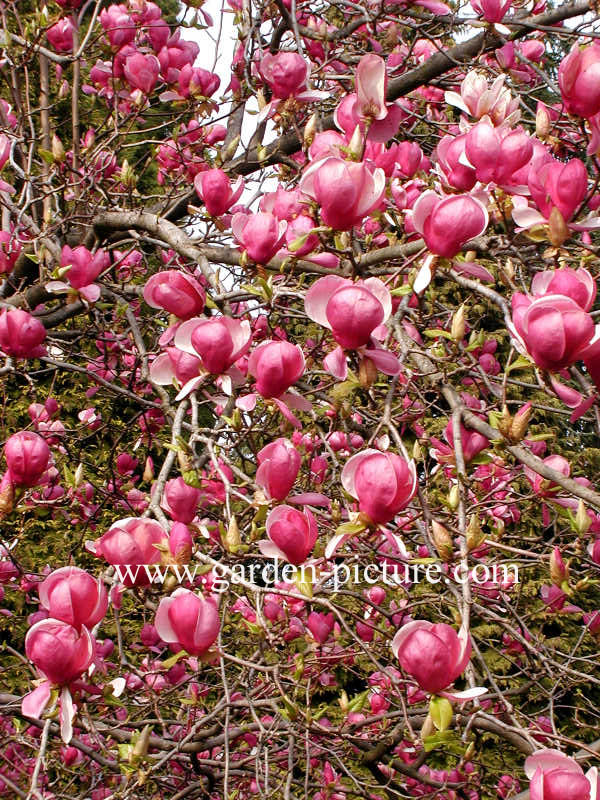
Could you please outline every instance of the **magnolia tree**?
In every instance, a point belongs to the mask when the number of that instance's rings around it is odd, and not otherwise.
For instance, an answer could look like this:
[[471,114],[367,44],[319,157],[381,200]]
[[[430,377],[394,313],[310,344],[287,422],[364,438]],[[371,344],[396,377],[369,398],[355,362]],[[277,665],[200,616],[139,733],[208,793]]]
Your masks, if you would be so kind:
[[600,220],[600,47],[595,4],[586,1],[474,0],[468,5],[438,0],[228,0],[224,3],[85,0],[1,0],[0,165],[0,333],[2,420],[0,589],[2,657],[0,796],[27,800],[159,798],[335,800],[400,798],[594,800],[598,797],[600,566],[600,341],[595,324]]

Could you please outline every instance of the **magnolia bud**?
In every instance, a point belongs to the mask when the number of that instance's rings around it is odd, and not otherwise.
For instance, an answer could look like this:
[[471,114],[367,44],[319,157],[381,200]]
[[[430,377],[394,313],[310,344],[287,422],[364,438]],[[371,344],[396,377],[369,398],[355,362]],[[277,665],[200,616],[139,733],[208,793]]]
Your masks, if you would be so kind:
[[236,135],[231,141],[221,152],[221,157],[223,164],[233,158],[236,152],[239,145],[241,139],[240,135]]
[[539,139],[543,140],[549,135],[551,127],[551,119],[545,106],[538,104],[536,115],[536,135]]
[[412,456],[413,460],[418,461],[422,460],[423,457],[422,450],[419,440],[415,440],[412,451]]
[[315,135],[316,131],[317,121],[317,117],[316,113],[313,113],[306,124],[304,129],[303,136],[303,143],[306,149],[311,145]]
[[149,725],[146,725],[143,729],[133,747],[132,756],[137,759],[140,759],[146,756],[148,752],[151,729]]
[[550,243],[556,247],[560,247],[569,236],[569,230],[562,214],[556,206],[553,206],[548,219],[548,236]]
[[65,159],[65,151],[61,141],[55,133],[52,138],[51,148],[52,150],[52,155],[56,163],[62,163]]
[[83,480],[83,476],[84,472],[83,463],[80,462],[75,472],[74,477],[74,484],[75,488],[81,485]]
[[152,457],[148,456],[145,463],[145,466],[142,478],[143,481],[148,482],[152,481],[154,477],[154,469]]
[[432,540],[442,561],[449,561],[452,559],[454,547],[452,537],[446,528],[435,520],[433,520],[431,524],[432,532]]
[[435,732],[435,727],[431,716],[429,712],[422,726],[420,733],[420,737],[422,741],[429,737]]
[[582,500],[580,498],[577,511],[575,518],[575,525],[578,534],[582,536],[586,534],[591,525],[592,521],[588,513]]
[[569,572],[568,567],[562,558],[559,548],[555,546],[550,557],[550,576],[552,581],[556,586],[561,587],[564,582],[568,582],[569,576]]
[[448,494],[448,504],[452,511],[457,509],[459,504],[460,498],[460,492],[458,484],[454,484],[451,488]]
[[354,131],[350,141],[348,145],[348,149],[351,155],[355,157],[356,159],[360,159],[362,155],[364,147],[363,142],[363,136],[359,125],[357,125]]
[[502,410],[502,414],[497,423],[497,427],[500,432],[505,438],[509,438],[512,422],[513,422],[512,417],[506,405],[504,405]]
[[470,517],[466,530],[466,540],[468,551],[470,552],[480,546],[485,539],[485,533],[482,531],[480,521],[478,515],[474,515]]
[[458,343],[464,338],[466,326],[465,323],[465,314],[464,305],[461,305],[454,315],[453,315],[450,334],[453,340]]
[[340,697],[338,701],[342,711],[345,713],[348,711],[349,703],[347,692],[344,690],[342,690]]
[[358,375],[360,384],[363,389],[369,389],[376,380],[378,371],[376,366],[370,358],[365,357],[361,359],[359,366]]
[[528,402],[519,409],[512,420],[510,425],[508,437],[512,442],[517,443],[521,441],[525,436],[532,413],[532,406],[531,402]]
[[259,89],[256,95],[258,106],[260,111],[261,111],[266,107],[267,103],[262,89]]
[[231,516],[226,533],[222,538],[223,544],[227,552],[234,553],[238,550],[241,544],[241,539],[238,525],[235,516]]
[[7,471],[0,482],[0,520],[4,518],[10,514],[14,507],[14,486]]
[[136,185],[137,179],[133,168],[125,158],[121,166],[120,177],[120,181],[125,187],[132,188]]

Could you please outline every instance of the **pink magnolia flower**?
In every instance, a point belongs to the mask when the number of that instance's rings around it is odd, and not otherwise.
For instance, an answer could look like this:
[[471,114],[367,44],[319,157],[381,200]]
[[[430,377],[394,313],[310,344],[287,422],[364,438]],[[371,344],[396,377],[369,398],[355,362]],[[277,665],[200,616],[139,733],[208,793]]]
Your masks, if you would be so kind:
[[465,152],[469,161],[475,168],[477,180],[486,183],[506,184],[510,181],[513,174],[529,163],[533,155],[533,145],[530,137],[521,129],[494,128],[489,122],[480,121],[466,134],[465,143]]
[[315,544],[318,534],[317,522],[308,507],[302,512],[288,505],[280,505],[270,511],[266,521],[266,532],[269,539],[259,541],[259,548],[266,557],[280,558],[296,566],[303,564],[311,553]]
[[379,204],[384,196],[386,179],[384,171],[379,168],[372,170],[366,163],[347,162],[337,157],[327,157],[310,164],[304,173],[300,183],[300,190],[318,203],[322,220],[327,225],[337,230],[349,230],[363,221]]
[[414,206],[412,219],[414,227],[423,237],[428,248],[433,254],[447,258],[453,258],[472,239],[482,234],[486,229],[489,221],[488,212],[480,201],[469,195],[455,195],[442,197],[432,191],[426,191],[419,198]]
[[198,656],[207,652],[217,639],[220,629],[220,622],[217,604],[213,597],[205,598],[183,588],[178,588],[169,598],[162,598],[157,609],[154,623],[156,630],[163,641],[175,645],[180,649],[184,649],[188,654]]
[[138,89],[146,95],[150,94],[156,85],[158,80],[161,68],[160,63],[157,57],[153,55],[145,55],[142,53],[138,52],[126,58],[123,69],[124,76],[133,89]]
[[356,109],[360,117],[375,120],[381,120],[387,116],[388,111],[385,101],[387,78],[385,62],[381,57],[374,53],[368,53],[362,56],[357,67],[355,80],[357,101]]
[[307,292],[305,299],[305,309],[309,318],[331,330],[336,341],[343,347],[349,349],[356,349],[369,343],[374,331],[388,319],[392,310],[392,302],[390,292],[381,280],[374,278],[356,282],[336,276],[327,276],[316,281]]
[[416,492],[417,484],[417,476],[414,462],[409,462],[394,453],[382,452],[372,449],[367,449],[349,458],[342,471],[341,481],[346,492],[358,500],[360,511],[367,515],[375,524],[384,524],[392,520],[400,511],[406,507]]
[[0,348],[5,354],[19,358],[36,358],[46,354],[46,350],[42,343],[46,337],[46,330],[41,321],[22,309],[4,310],[0,314]]
[[[460,436],[464,459],[467,464],[481,452],[489,447],[490,442],[485,436],[472,429],[466,428],[461,422],[460,427]],[[453,420],[450,419],[444,431],[444,437],[454,452],[454,427]]]
[[[537,168],[530,170],[528,184],[532,197],[545,219],[549,219],[552,210],[555,206],[567,222],[571,219],[582,202],[586,194],[588,177],[586,167],[580,159],[572,159],[566,163],[550,159]],[[516,219],[517,224],[522,224]]]
[[569,53],[560,63],[558,75],[558,82],[564,104],[569,113],[586,118],[592,117],[600,111],[600,47],[595,42],[589,46],[582,49],[576,42]]
[[578,360],[584,357],[595,334],[595,326],[592,318],[572,299],[563,295],[544,295],[534,300],[517,292],[512,299],[512,324],[509,329],[519,349],[529,354],[538,367],[554,373],[572,365]]
[[[243,383],[243,375],[232,365],[249,350],[252,336],[250,323],[223,316],[206,319],[196,317],[185,322],[180,326],[175,336],[175,347],[199,359],[204,370],[213,375],[224,375],[230,379],[223,388],[231,394],[232,380]],[[202,376],[197,376],[188,380],[179,394],[183,396],[196,388],[202,382]]]
[[260,264],[267,264],[284,244],[287,223],[284,219],[280,221],[272,214],[268,212],[260,212],[252,214],[247,214],[243,212],[239,212],[233,215],[231,223],[233,235],[250,259]]
[[181,477],[166,481],[161,502],[161,507],[171,518],[177,522],[188,524],[192,522],[196,515],[202,494],[201,490],[186,484],[183,478]]
[[301,462],[301,455],[291,442],[284,438],[280,438],[262,448],[257,455],[258,465],[255,478],[256,483],[264,489],[267,497],[280,501],[285,499],[289,494],[297,477]]
[[163,309],[183,320],[187,320],[201,313],[204,309],[206,297],[204,289],[195,278],[182,271],[176,270],[166,270],[151,276],[144,288],[144,300],[150,307]]
[[387,336],[385,323],[392,313],[392,300],[388,288],[377,277],[356,282],[337,276],[327,276],[316,281],[305,296],[305,310],[310,319],[329,329],[340,346],[325,358],[324,365],[329,372],[340,379],[345,379],[348,371],[344,349],[355,349],[359,351],[361,358],[370,358],[383,373],[394,375],[399,373],[401,366],[396,356],[380,347],[379,342]]
[[191,560],[193,545],[193,539],[190,531],[186,524],[179,522],[175,522],[170,531],[169,538],[169,551],[178,564],[187,564]]
[[135,37],[136,29],[135,22],[129,14],[126,6],[113,4],[101,11],[99,18],[101,24],[112,47],[118,50],[125,45],[132,43]]
[[[553,483],[548,481],[529,467],[525,467],[524,472],[534,491],[540,497],[555,497],[556,493],[559,488],[558,484]],[[543,459],[543,463],[547,466],[555,470],[564,476],[569,478],[570,472],[570,465],[567,459],[559,455],[551,455]]]
[[324,644],[331,634],[334,628],[335,620],[333,613],[321,613],[312,611],[308,616],[306,625],[316,641],[320,644]]
[[485,74],[472,70],[467,73],[461,84],[460,94],[450,90],[445,92],[445,101],[477,119],[487,116],[495,126],[504,124],[508,127],[518,121],[520,115],[518,98],[513,98],[509,89],[504,87],[505,75],[499,75],[489,88]]
[[309,72],[309,63],[298,53],[281,51],[275,54],[268,53],[263,56],[259,65],[259,72],[262,78],[269,87],[274,99],[263,108],[258,118],[259,123],[269,118],[276,112],[281,102],[291,98],[298,102],[311,102],[329,97],[329,92],[307,89],[307,83]]
[[53,684],[63,686],[81,676],[91,664],[94,656],[94,640],[85,626],[78,630],[66,622],[48,618],[37,623],[30,628],[25,639],[25,651],[27,656],[45,678]]
[[475,168],[465,163],[466,158],[465,154],[466,134],[456,136],[446,135],[438,142],[436,150],[438,169],[441,173],[444,181],[448,186],[463,192],[468,192],[474,187],[477,180]]
[[263,56],[260,62],[259,69],[260,74],[271,90],[274,97],[278,99],[284,99],[301,94],[306,86],[309,70],[309,64],[302,56],[294,52],[279,52],[275,54],[268,53]]
[[204,203],[207,213],[213,217],[219,217],[226,213],[237,201],[242,193],[244,186],[244,179],[240,175],[232,187],[226,173],[222,169],[214,168],[197,174],[194,180],[194,185],[197,193]]
[[279,398],[304,374],[305,366],[305,361],[303,353],[300,347],[287,341],[268,341],[262,343],[252,351],[248,361],[248,373],[256,378],[256,390],[263,398]]
[[600,794],[600,781],[597,767],[591,767],[586,774],[575,760],[554,749],[542,749],[527,758],[524,767],[525,773],[531,782],[529,792],[531,800],[595,800]]
[[436,694],[448,688],[464,671],[469,661],[471,653],[471,646],[469,634],[463,629],[458,633],[446,623],[433,623],[422,620],[415,620],[404,625],[396,634],[392,642],[392,649],[403,670],[414,678],[422,690]]
[[21,431],[11,436],[6,442],[4,449],[4,453],[11,482],[15,486],[31,487],[37,485],[48,468],[48,464],[50,457],[50,450],[45,440],[39,435],[30,431]]
[[165,352],[160,354],[152,363],[150,370],[151,381],[159,385],[171,385],[174,380],[183,385],[198,378],[203,370],[202,363],[200,359],[174,347],[167,347]]
[[[22,251],[22,246],[17,236],[9,231],[0,231],[0,274],[5,274],[11,272],[15,265]],[[0,191],[3,191],[2,183],[0,180]]]
[[91,629],[105,616],[108,605],[108,596],[104,584],[84,570],[72,566],[58,569],[52,572],[41,584],[38,590],[41,606],[46,609],[51,617],[67,623],[78,630],[83,626]]
[[531,292],[534,297],[541,297],[545,295],[562,295],[570,298],[575,302],[585,311],[590,311],[596,298],[597,288],[596,282],[587,269],[583,268],[574,269],[569,267],[562,267],[556,270],[546,270],[535,274],[531,286]]
[[150,579],[144,569],[135,570],[135,566],[155,564],[161,562],[161,551],[156,545],[163,547],[168,546],[168,540],[165,532],[159,523],[149,519],[135,518],[130,517],[116,521],[110,527],[99,539],[91,543],[87,543],[88,548],[98,557],[103,557],[109,564],[125,566],[129,565],[134,567],[130,575],[124,576],[123,585],[128,586],[143,586],[150,584]]
[[51,281],[45,287],[50,291],[63,291],[70,286],[78,291],[88,302],[96,302],[100,296],[100,287],[94,284],[95,279],[110,266],[110,255],[106,252],[100,249],[93,255],[84,245],[73,249],[65,245],[61,253],[61,267],[60,274],[68,279],[68,285],[62,281]]
[[46,32],[46,37],[53,48],[58,52],[67,53],[72,52],[73,48],[73,36],[75,28],[71,17],[65,17],[49,28]]
[[472,0],[472,8],[488,22],[493,23],[497,23],[501,22],[511,6],[512,0]]

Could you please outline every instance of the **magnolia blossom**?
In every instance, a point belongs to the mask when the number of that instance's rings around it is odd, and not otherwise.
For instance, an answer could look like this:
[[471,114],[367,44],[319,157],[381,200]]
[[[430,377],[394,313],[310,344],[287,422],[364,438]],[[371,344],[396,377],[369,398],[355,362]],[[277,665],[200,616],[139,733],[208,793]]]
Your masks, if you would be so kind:
[[163,496],[161,500],[161,508],[175,521],[187,524],[191,523],[195,518],[202,494],[200,489],[190,486],[181,477],[166,481],[163,492]]
[[498,76],[489,88],[486,76],[475,70],[470,70],[461,83],[460,94],[451,90],[445,92],[445,101],[449,104],[459,108],[467,114],[478,119],[488,117],[492,124],[497,126],[503,124],[508,127],[518,122],[520,115],[518,98],[513,98],[509,89],[504,87],[505,75]]
[[205,304],[206,297],[204,289],[196,279],[183,271],[175,270],[166,270],[151,276],[144,288],[144,301],[153,308],[163,309],[183,320],[190,319],[203,311]]
[[582,309],[576,301],[563,295],[545,295],[533,300],[525,295],[517,293],[512,297],[512,323],[509,328],[517,347],[523,352],[527,352],[540,368],[553,372],[557,372],[584,357],[596,333],[596,329],[592,317]]
[[274,54],[266,53],[262,58],[259,65],[259,73],[272,92],[273,100],[262,109],[258,118],[260,123],[275,114],[282,102],[292,98],[299,103],[306,103],[324,99],[330,96],[328,92],[308,89],[307,84],[309,75],[310,65],[300,54],[293,52],[280,51]]
[[73,249],[66,245],[62,248],[60,276],[67,278],[68,284],[61,280],[50,281],[46,286],[47,291],[59,293],[68,290],[70,286],[74,289],[89,302],[96,302],[100,296],[100,287],[93,283],[110,265],[110,257],[107,252],[100,250],[93,254],[83,245]]
[[474,11],[481,15],[487,22],[494,23],[500,23],[511,6],[512,0],[472,0],[471,4]]
[[[193,318],[185,322],[179,327],[175,336],[175,347],[196,358],[205,372],[214,375],[225,376],[228,380],[221,382],[226,393],[231,393],[232,381],[239,383],[243,382],[243,376],[233,365],[249,349],[252,336],[250,324],[247,320],[242,321],[224,316],[209,318]],[[179,400],[196,389],[203,380],[203,376],[197,374],[188,379],[178,396]],[[158,364],[158,358],[150,375],[160,384],[167,378],[166,383],[170,382],[171,378],[158,372],[160,367],[161,372],[168,371],[169,365],[163,360]]]
[[597,286],[594,279],[587,269],[581,268],[562,267],[556,270],[546,270],[535,274],[531,284],[531,294],[535,297],[540,297],[546,295],[562,295],[570,298],[574,301],[585,311],[591,311],[597,292]]
[[591,767],[585,774],[581,766],[573,759],[568,757],[560,751],[552,749],[542,749],[527,758],[524,767],[525,773],[531,782],[529,792],[531,800],[596,800],[600,795],[600,780],[597,767]]
[[156,85],[158,80],[161,68],[160,62],[156,56],[150,54],[145,56],[142,52],[138,52],[126,58],[123,70],[124,76],[130,85],[135,89],[139,90],[146,95],[150,94]]
[[453,195],[443,197],[432,191],[425,191],[414,205],[412,219],[415,229],[422,234],[428,248],[433,254],[447,258],[454,258],[470,240],[482,234],[488,226],[489,218],[487,210],[481,201],[470,195]]
[[239,212],[233,215],[231,224],[233,235],[243,249],[252,260],[260,264],[267,264],[284,244],[287,224],[286,220],[278,220],[273,214],[266,212],[260,212],[253,214]]
[[280,558],[296,566],[303,564],[311,553],[315,544],[318,534],[317,523],[311,511],[307,508],[302,512],[288,505],[280,505],[270,511],[266,521],[266,532],[269,540],[262,540],[258,542],[259,547],[264,556]]
[[78,630],[83,626],[91,629],[105,616],[108,605],[108,595],[103,583],[84,570],[72,566],[60,568],[52,572],[40,585],[38,590],[41,606],[46,609],[51,617],[64,621]]
[[267,497],[281,501],[288,496],[295,482],[301,463],[301,455],[291,442],[284,438],[280,438],[262,448],[257,455],[258,467],[255,478],[256,483],[264,489]]
[[[458,634],[451,626],[444,623],[433,623],[422,620],[415,620],[404,625],[396,634],[392,642],[392,649],[404,671],[413,677],[424,691],[437,694],[448,688],[464,671],[471,657],[471,644],[468,632],[463,627]],[[459,699],[468,699],[486,691],[479,688],[462,692],[453,692],[448,696]]]
[[379,344],[387,335],[385,324],[392,312],[392,301],[390,292],[383,282],[376,277],[356,282],[337,276],[327,276],[316,281],[307,292],[305,299],[305,310],[309,318],[332,331],[333,336],[340,346],[325,358],[324,366],[336,377],[344,380],[348,372],[344,349],[356,349],[362,357],[368,358],[384,373],[394,375],[400,371],[401,364],[393,354],[381,348]]
[[5,354],[19,358],[36,358],[46,354],[46,350],[42,343],[46,338],[46,330],[41,321],[22,309],[13,309],[8,311],[4,310],[0,314],[0,348]]
[[386,179],[384,171],[379,168],[373,170],[364,162],[348,162],[336,157],[328,157],[311,163],[304,173],[300,182],[300,190],[317,202],[322,220],[327,225],[337,230],[349,230],[363,221],[379,204],[384,196]]
[[406,507],[416,492],[417,484],[416,468],[413,461],[408,462],[397,454],[367,449],[349,458],[342,471],[341,478],[342,485],[347,492],[358,501],[360,511],[367,515],[375,524],[384,524],[392,520],[400,511]]
[[465,153],[468,160],[474,167],[477,180],[483,183],[493,182],[500,185],[510,182],[512,176],[530,161],[534,152],[531,137],[521,129],[511,130],[504,128],[496,128],[488,122],[480,120],[465,136]]
[[157,632],[163,641],[185,650],[190,655],[203,655],[214,643],[218,636],[220,628],[220,622],[217,604],[213,597],[205,598],[193,592],[183,588],[178,588],[169,598],[162,598],[157,610],[154,623]]
[[564,104],[568,112],[585,118],[589,118],[600,112],[600,46],[594,41],[591,45],[582,49],[577,43],[573,44],[569,53],[560,63],[558,74],[558,82]]
[[232,187],[228,177],[222,169],[214,168],[197,174],[194,180],[194,184],[197,194],[202,200],[208,213],[213,217],[219,217],[226,213],[237,201],[241,195],[244,187],[244,180],[240,175]]
[[[110,527],[96,542],[87,542],[86,546],[98,557],[103,557],[109,564],[125,566],[129,565],[133,567],[161,563],[161,549],[168,547],[168,540],[165,532],[159,523],[149,519],[134,518],[130,517],[116,521]],[[131,575],[123,575],[123,584],[127,586],[141,586],[148,585],[151,581],[144,568],[133,569]]]
[[9,437],[4,447],[4,453],[7,465],[9,478],[12,484],[16,486],[31,487],[37,485],[48,468],[50,456],[50,451],[46,442],[40,435],[30,431],[21,431]]

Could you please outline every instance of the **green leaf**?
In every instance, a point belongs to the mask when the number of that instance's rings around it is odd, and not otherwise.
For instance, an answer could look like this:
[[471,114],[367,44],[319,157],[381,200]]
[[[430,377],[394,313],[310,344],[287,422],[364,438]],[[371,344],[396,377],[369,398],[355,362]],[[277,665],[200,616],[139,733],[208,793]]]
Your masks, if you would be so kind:
[[451,703],[445,698],[437,696],[433,696],[430,701],[429,712],[434,725],[438,731],[443,732],[447,730],[452,721],[453,715],[453,711]]
[[340,525],[336,530],[336,535],[349,535],[351,536],[360,533],[366,529],[365,523],[353,522],[347,522]]
[[430,752],[442,746],[445,751],[461,756],[465,750],[461,745],[460,741],[452,731],[439,731],[425,738],[423,743],[425,752]]
[[429,338],[435,338],[442,337],[448,339],[452,339],[450,332],[439,329],[429,329],[424,331],[424,335]]
[[520,355],[516,360],[506,367],[505,374],[508,374],[514,370],[523,369],[527,369],[531,367],[532,363],[530,359],[524,355]]
[[166,669],[169,669],[179,662],[179,660],[188,656],[187,652],[184,650],[182,650],[162,662],[162,666]]

